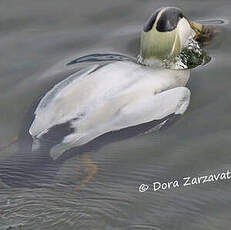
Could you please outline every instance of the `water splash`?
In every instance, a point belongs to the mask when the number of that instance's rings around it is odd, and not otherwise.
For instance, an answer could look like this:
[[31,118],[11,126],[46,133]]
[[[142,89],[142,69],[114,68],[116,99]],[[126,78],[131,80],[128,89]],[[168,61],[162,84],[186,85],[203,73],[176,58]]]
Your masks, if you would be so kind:
[[211,59],[211,57],[207,55],[207,52],[201,48],[198,42],[193,39],[190,39],[187,46],[184,48],[183,49],[179,55],[173,58],[167,59],[163,61],[163,66],[164,68],[173,69],[192,69],[197,67],[198,66],[207,64]]

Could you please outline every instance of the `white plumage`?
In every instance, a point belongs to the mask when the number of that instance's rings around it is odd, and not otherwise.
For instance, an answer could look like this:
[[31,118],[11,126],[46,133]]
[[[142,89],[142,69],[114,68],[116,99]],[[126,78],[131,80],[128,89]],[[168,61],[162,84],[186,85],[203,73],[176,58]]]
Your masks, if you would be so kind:
[[[173,7],[165,7],[157,10],[149,19],[144,27],[141,36],[140,60],[149,67],[135,62],[127,58],[122,61],[115,61],[108,64],[90,66],[70,76],[55,86],[43,97],[35,111],[35,118],[30,127],[29,131],[34,140],[33,147],[38,147],[40,140],[48,137],[48,134],[56,133],[54,128],[67,126],[68,128],[62,132],[63,136],[55,141],[54,145],[50,151],[51,156],[56,159],[64,152],[74,147],[81,146],[106,133],[119,130],[130,127],[157,120],[162,120],[172,114],[183,114],[187,108],[190,100],[190,92],[185,86],[188,80],[190,72],[186,69],[182,70],[173,70],[155,66],[156,63],[163,63],[166,59],[171,62],[187,45],[190,39],[198,33],[198,28],[185,17],[180,9]],[[87,59],[83,57],[76,60],[82,60]],[[70,63],[78,63],[74,61]]]
[[155,69],[131,62],[127,61],[118,61],[102,66],[96,65],[87,68],[70,76],[52,88],[43,98],[40,102],[35,112],[35,118],[31,126],[29,131],[34,139],[38,139],[43,135],[48,132],[51,127],[69,122],[75,131],[65,137],[62,142],[54,146],[51,151],[51,154],[54,159],[58,158],[63,152],[71,148],[85,144],[99,136],[105,133],[133,126],[155,120],[161,119],[171,114],[182,114],[186,109],[189,103],[190,97],[190,91],[184,87],[188,80],[189,76],[189,70],[177,70]]

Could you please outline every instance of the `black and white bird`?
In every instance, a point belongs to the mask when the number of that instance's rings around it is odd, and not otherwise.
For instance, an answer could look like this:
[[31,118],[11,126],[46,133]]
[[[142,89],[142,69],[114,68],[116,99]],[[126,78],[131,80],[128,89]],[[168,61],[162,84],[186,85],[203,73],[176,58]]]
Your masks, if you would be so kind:
[[42,140],[49,139],[49,134],[58,128],[61,133],[64,126],[65,128],[65,136],[49,150],[50,155],[55,161],[66,151],[73,148],[85,145],[98,137],[110,132],[121,130],[154,121],[162,120],[172,114],[183,114],[189,105],[190,97],[190,93],[189,89],[185,87],[191,72],[187,69],[168,69],[160,65],[163,61],[176,57],[194,36],[198,33],[196,25],[192,23],[185,17],[180,9],[173,7],[165,7],[159,9],[150,17],[145,25],[141,34],[141,43],[140,56],[142,63],[126,60],[112,62],[102,65],[97,64],[89,66],[73,74],[56,85],[49,91],[45,95],[39,103],[34,113],[35,117],[29,129],[29,133],[33,139],[33,150],[40,148]]

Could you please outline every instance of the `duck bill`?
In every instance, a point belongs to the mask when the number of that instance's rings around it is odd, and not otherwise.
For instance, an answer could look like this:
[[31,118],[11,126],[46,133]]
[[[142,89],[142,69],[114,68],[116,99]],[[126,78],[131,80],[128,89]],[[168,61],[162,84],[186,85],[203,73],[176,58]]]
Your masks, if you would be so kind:
[[191,27],[195,33],[194,39],[195,37],[195,39],[199,37],[201,34],[203,30],[203,25],[199,23],[193,22],[189,22],[189,23]]

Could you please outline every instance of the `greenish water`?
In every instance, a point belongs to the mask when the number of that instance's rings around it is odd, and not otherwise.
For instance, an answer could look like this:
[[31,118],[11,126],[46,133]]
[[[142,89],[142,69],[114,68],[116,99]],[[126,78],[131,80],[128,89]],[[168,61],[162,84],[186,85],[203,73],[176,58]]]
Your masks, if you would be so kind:
[[[218,26],[221,32],[215,41],[206,48],[212,59],[210,63],[192,70],[188,86],[192,93],[190,106],[182,118],[169,128],[160,132],[151,133],[105,145],[96,151],[85,155],[77,155],[65,161],[60,168],[53,182],[38,188],[14,188],[2,186],[0,190],[0,229],[37,229],[41,230],[58,229],[71,229],[144,230],[148,229],[159,230],[195,230],[226,230],[230,228],[231,191],[230,180],[222,180],[204,184],[154,191],[150,189],[142,194],[137,190],[141,184],[151,185],[154,181],[164,182],[176,180],[182,181],[182,178],[187,176],[194,177],[221,173],[231,168],[231,117],[230,67],[231,53],[230,42],[231,28],[229,23],[231,6],[228,0],[214,1],[210,0],[200,1],[158,1],[144,0],[113,1],[99,0],[95,2],[89,0],[81,1],[57,1],[2,0],[0,11],[0,47],[1,51],[0,74],[0,144],[4,145],[19,133],[27,112],[36,99],[53,85],[75,70],[71,66],[67,67],[65,64],[80,56],[98,52],[119,53],[135,57],[139,49],[139,33],[145,21],[153,11],[161,6],[179,6],[191,20],[210,20],[223,19],[226,23]],[[96,166],[97,172],[90,182],[80,189],[76,188]],[[4,159],[10,155],[14,157],[17,146],[12,146],[0,153],[0,158]]]

